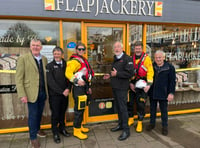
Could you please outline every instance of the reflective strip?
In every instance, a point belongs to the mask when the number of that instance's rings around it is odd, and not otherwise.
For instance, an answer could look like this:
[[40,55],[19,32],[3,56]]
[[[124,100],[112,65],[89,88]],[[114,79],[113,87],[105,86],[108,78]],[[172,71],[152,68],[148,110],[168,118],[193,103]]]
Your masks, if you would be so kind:
[[0,73],[16,73],[16,70],[0,70]]

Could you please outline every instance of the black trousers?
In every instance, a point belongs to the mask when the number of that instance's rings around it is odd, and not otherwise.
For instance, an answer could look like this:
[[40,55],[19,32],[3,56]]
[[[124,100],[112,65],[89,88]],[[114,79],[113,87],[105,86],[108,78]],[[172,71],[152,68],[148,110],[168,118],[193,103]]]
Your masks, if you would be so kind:
[[134,113],[133,114],[134,110],[134,105],[136,101],[136,108],[139,122],[140,121],[142,121],[145,115],[145,108],[147,97],[147,93],[145,93],[143,89],[137,89],[136,87],[135,91],[137,92],[133,92],[131,89],[129,92],[129,102],[127,104],[128,109],[128,113],[129,117],[133,117]]
[[73,90],[74,106],[74,121],[73,126],[76,128],[80,128],[83,120],[83,116],[85,109],[83,109],[79,110],[78,107],[79,101],[78,97],[84,95],[88,94],[86,93],[87,91],[87,87],[85,86],[73,86]]
[[128,115],[127,104],[127,100],[128,90],[112,89],[113,90],[113,94],[116,101],[117,108],[118,114],[118,122],[119,126],[123,128],[123,130],[129,132],[130,130],[128,124]]
[[[52,130],[53,134],[57,134],[59,131],[60,130],[61,130],[65,129],[65,121],[64,123],[65,117],[65,113],[68,106],[68,97],[66,97],[63,95],[58,95],[54,96],[49,96],[49,100],[51,112],[51,118]],[[58,126],[59,124],[59,128]]]
[[167,127],[168,125],[168,101],[166,100],[157,100],[150,98],[150,124],[151,124],[155,125],[156,121],[156,117],[157,107],[158,102],[159,102],[159,106],[161,113],[162,126],[165,127],[163,126]]

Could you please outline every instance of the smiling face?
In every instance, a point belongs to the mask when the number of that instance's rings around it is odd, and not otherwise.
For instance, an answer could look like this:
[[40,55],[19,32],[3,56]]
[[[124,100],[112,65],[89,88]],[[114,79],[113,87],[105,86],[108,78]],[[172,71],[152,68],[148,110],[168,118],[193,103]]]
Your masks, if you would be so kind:
[[122,44],[119,42],[117,42],[115,43],[113,49],[114,47],[113,51],[114,49],[114,53],[117,57],[118,56],[123,52]]
[[41,42],[38,40],[36,41],[32,40],[30,44],[30,48],[33,55],[35,56],[39,56],[40,54],[40,52],[42,48]]
[[138,56],[140,56],[142,54],[143,50],[141,45],[136,45],[134,49],[134,53]]
[[158,66],[162,66],[164,63],[164,61],[165,57],[163,53],[159,52],[157,53],[155,53],[154,58],[155,62]]
[[76,51],[78,55],[83,56],[85,52],[85,47],[81,45],[77,47]]
[[54,58],[56,62],[60,62],[62,59],[62,52],[57,50],[56,49],[53,53]]

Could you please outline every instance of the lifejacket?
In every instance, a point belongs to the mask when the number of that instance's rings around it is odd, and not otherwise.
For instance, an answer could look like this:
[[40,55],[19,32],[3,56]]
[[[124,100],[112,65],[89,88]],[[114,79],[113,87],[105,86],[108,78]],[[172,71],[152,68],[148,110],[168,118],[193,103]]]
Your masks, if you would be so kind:
[[142,52],[142,54],[137,64],[136,63],[136,56],[134,53],[133,60],[135,72],[135,78],[138,79],[146,77],[147,73],[147,70],[145,66],[144,65],[144,61],[147,55],[146,53]]
[[94,72],[88,62],[84,57],[78,55],[78,54],[74,54],[70,57],[70,61],[71,59],[75,59],[81,64],[81,68],[76,72],[82,72],[86,79],[86,81],[90,82],[93,76],[94,76]]

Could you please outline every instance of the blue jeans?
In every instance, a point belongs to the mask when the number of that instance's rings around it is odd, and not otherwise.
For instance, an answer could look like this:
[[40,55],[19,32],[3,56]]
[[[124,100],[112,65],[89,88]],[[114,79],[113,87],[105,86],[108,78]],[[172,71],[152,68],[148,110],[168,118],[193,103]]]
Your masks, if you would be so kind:
[[30,139],[33,140],[37,138],[37,133],[40,129],[40,124],[42,116],[42,113],[44,108],[46,97],[46,93],[44,92],[39,92],[38,96],[37,101],[33,103],[29,102],[28,103],[28,123],[29,129]]

